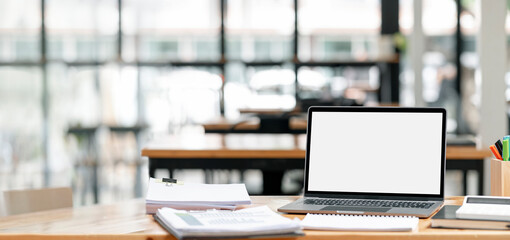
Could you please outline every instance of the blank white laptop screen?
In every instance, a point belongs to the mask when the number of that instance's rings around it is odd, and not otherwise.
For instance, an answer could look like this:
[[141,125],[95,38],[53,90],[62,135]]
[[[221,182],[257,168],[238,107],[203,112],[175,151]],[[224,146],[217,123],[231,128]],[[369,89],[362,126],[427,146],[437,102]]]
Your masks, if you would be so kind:
[[310,143],[308,186],[308,191],[371,193],[424,194],[440,194],[441,185],[442,113],[403,113],[363,112],[314,112],[312,115]]

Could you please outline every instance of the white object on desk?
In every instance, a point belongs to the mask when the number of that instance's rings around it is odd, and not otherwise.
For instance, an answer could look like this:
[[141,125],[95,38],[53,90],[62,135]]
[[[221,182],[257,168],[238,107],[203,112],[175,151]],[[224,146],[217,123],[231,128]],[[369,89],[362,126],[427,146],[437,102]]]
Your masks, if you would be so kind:
[[288,235],[293,236],[299,235],[301,227],[299,221],[295,221],[284,217],[272,211],[266,206],[262,206],[234,211],[221,211],[216,210],[202,211],[185,211],[168,208],[159,209],[154,218],[166,229],[179,239],[207,237],[241,237]]
[[146,200],[146,205],[147,213],[151,214],[156,212],[157,209],[163,207],[170,207],[178,209],[196,210],[211,209],[215,208],[220,209],[234,209],[236,205],[252,204],[244,184],[198,184],[194,183],[172,184],[162,183],[153,178],[150,178],[149,183]]
[[417,217],[409,216],[385,216],[363,215],[346,215],[324,214],[307,214],[301,223],[304,229],[311,230],[338,230],[361,231],[411,231],[417,228],[419,220]]
[[510,197],[483,196],[466,196],[464,200],[463,204],[456,212],[456,218],[470,219],[491,220],[510,221]]

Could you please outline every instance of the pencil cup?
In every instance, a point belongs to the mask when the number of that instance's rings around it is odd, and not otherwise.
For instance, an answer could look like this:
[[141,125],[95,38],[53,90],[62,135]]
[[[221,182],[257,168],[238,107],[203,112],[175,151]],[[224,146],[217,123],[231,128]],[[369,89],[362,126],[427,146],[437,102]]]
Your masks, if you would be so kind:
[[503,161],[496,159],[491,159],[491,195],[496,196],[510,196],[510,161]]

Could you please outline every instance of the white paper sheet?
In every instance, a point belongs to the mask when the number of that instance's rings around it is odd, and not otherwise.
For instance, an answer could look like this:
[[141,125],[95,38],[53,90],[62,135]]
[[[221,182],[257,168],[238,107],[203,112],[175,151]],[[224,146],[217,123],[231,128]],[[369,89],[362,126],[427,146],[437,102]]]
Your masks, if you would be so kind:
[[155,178],[150,178],[146,200],[147,204],[168,204],[172,203],[179,204],[198,204],[202,203],[206,204],[229,205],[251,204],[251,200],[244,184],[205,184],[185,183],[181,185],[177,184],[158,183]]
[[304,229],[315,230],[339,230],[362,231],[411,231],[417,228],[419,220],[417,217],[407,216],[382,216],[360,215],[348,215],[326,214],[307,214],[301,223]]

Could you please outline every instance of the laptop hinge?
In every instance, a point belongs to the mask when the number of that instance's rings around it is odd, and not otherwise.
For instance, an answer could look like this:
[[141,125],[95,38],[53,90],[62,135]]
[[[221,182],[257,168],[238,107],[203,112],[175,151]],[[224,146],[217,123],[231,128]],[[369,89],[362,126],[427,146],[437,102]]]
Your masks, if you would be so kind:
[[348,195],[326,194],[309,194],[305,194],[304,198],[305,197],[310,198],[308,197],[317,198],[327,198],[348,199],[364,199],[385,200],[394,200],[425,201],[442,201],[445,199],[440,197],[418,196],[386,196],[356,195]]

